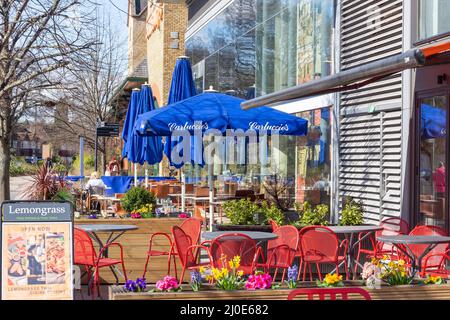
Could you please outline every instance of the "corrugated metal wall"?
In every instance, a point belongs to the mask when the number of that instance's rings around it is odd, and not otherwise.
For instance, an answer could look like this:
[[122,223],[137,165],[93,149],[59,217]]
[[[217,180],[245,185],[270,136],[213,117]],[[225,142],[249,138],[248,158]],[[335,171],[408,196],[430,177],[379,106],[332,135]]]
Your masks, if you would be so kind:
[[[339,191],[340,201],[345,195],[362,200],[365,207],[367,222],[377,224],[381,216],[400,216],[401,146],[401,125],[402,79],[400,73],[356,90],[340,94],[340,153]],[[340,69],[345,70],[402,52],[402,25],[403,5],[402,0],[341,0],[340,35]]]

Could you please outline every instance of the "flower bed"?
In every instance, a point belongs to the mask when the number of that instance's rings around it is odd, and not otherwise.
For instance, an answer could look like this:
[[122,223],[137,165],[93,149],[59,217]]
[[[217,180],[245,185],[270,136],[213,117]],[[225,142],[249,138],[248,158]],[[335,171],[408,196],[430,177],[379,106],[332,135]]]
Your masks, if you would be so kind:
[[[128,292],[121,286],[109,286],[109,299],[112,300],[286,300],[288,295],[293,289],[288,289],[286,285],[278,289],[252,290],[240,290],[228,291],[220,290],[211,285],[205,285],[201,291],[195,292],[190,288],[188,284],[183,284],[183,290],[176,292],[151,292],[156,286],[148,286],[149,291],[143,292]],[[344,287],[356,286],[364,288],[371,294],[373,300],[446,300],[450,299],[450,284],[436,285],[417,285],[393,286],[383,285],[377,289],[369,289],[364,286],[362,281],[344,281]],[[299,282],[297,288],[317,287],[316,282],[308,282]],[[354,297],[360,299],[360,297]]]

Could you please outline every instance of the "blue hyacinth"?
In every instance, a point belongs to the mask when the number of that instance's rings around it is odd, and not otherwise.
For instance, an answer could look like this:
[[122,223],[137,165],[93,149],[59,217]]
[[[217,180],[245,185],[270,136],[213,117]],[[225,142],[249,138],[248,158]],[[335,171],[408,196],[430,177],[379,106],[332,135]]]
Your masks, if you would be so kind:
[[200,272],[196,270],[192,270],[190,274],[191,278],[190,279],[190,285],[194,292],[195,291],[199,291],[201,287],[202,281],[202,277]]
[[293,265],[293,266],[288,268],[287,277],[287,281],[286,281],[288,288],[292,289],[297,287],[297,283],[298,269],[297,265]]

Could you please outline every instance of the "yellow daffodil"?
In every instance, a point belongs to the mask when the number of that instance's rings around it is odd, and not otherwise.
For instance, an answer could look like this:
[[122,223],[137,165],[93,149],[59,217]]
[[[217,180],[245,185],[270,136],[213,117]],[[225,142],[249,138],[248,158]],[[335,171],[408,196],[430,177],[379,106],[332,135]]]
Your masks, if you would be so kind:
[[238,274],[239,277],[242,277],[244,275],[244,271],[243,270],[239,270],[237,274]]
[[199,271],[201,274],[205,273],[206,269],[205,267],[201,267],[200,266]]

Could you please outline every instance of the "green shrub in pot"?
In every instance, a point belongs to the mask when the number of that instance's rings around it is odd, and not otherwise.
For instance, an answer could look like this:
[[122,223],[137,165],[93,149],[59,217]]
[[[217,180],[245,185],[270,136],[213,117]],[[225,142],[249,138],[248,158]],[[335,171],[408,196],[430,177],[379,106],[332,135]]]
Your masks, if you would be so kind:
[[256,224],[255,215],[260,211],[260,207],[256,204],[248,199],[241,199],[239,200],[232,200],[228,201],[223,204],[223,211],[230,220],[231,224],[236,225],[252,225]]
[[261,207],[261,211],[263,214],[265,218],[264,223],[267,224],[270,219],[274,221],[279,225],[285,224],[284,223],[284,217],[285,219],[283,212],[273,203],[269,204],[265,201],[263,201]]
[[360,225],[364,223],[363,205],[361,201],[356,201],[350,198],[351,199],[346,199],[345,203],[344,201],[344,206],[341,213],[340,224],[340,225],[345,226],[351,226]]
[[138,210],[146,205],[151,204],[154,209],[156,202],[156,198],[154,194],[144,188],[138,187],[132,187],[124,196],[121,200],[121,204],[124,210],[129,213],[133,211]]
[[313,208],[309,202],[305,202],[303,205],[303,209],[301,213],[301,217],[299,221],[301,226],[318,225],[326,226],[328,223],[327,217],[329,213],[329,206],[324,204],[318,205]]

